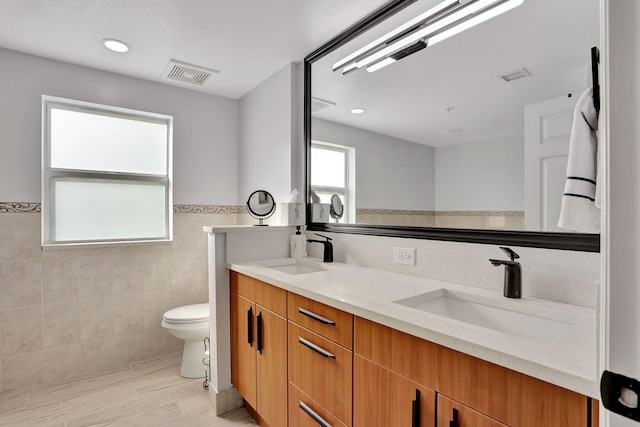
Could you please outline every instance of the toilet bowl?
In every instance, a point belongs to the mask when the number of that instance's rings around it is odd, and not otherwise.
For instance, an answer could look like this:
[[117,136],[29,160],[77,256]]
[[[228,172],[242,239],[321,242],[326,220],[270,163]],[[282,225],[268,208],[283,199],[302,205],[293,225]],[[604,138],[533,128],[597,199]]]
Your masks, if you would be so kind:
[[170,334],[177,338],[184,340],[184,345],[180,376],[187,378],[200,378],[205,376],[205,367],[203,363],[204,354],[204,338],[209,335],[209,303],[203,303],[184,306],[171,309],[164,313],[161,325],[163,328],[167,329]]

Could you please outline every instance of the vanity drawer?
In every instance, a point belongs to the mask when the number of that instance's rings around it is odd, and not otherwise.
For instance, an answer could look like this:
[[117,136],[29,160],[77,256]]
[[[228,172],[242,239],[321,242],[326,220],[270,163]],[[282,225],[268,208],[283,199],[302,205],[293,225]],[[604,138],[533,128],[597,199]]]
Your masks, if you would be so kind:
[[288,293],[288,319],[316,333],[349,349],[353,349],[353,315],[340,310],[293,293]]
[[241,274],[234,271],[230,271],[230,287],[231,291],[236,293],[281,316],[286,318],[287,295],[286,291],[256,279]]
[[288,345],[289,355],[288,362],[289,380],[302,391],[348,425],[352,423],[352,387],[353,353],[345,348],[314,333],[298,326],[290,321],[288,328]]
[[346,425],[325,408],[312,399],[291,383],[289,383],[289,425],[297,427],[317,427],[324,424],[333,427],[348,427]]

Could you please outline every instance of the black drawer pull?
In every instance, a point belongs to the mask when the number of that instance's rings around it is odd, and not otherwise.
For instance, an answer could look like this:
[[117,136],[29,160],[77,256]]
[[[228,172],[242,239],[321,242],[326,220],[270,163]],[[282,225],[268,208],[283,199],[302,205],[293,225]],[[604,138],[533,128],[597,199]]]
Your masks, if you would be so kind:
[[330,424],[321,417],[314,411],[309,407],[301,401],[299,401],[299,407],[321,426],[324,427],[332,427],[332,425]]
[[257,351],[261,354],[262,354],[263,344],[263,327],[262,314],[260,311],[257,317]]
[[323,357],[328,358],[336,359],[335,355],[308,341],[301,337],[299,337],[299,343],[307,347],[323,356]]
[[248,334],[247,339],[248,339],[248,343],[252,348],[253,338],[253,314],[252,307],[250,307],[247,313],[247,330]]
[[415,400],[412,401],[412,422],[411,426],[414,427],[420,427],[420,391],[416,389],[416,396]]
[[449,426],[450,427],[459,427],[459,419],[458,421],[459,414],[457,409],[453,408],[453,414],[452,412],[453,419],[450,421]]
[[298,312],[315,320],[327,325],[335,326],[336,325],[335,321],[333,321],[324,317],[307,310],[300,307],[299,306],[298,311]]

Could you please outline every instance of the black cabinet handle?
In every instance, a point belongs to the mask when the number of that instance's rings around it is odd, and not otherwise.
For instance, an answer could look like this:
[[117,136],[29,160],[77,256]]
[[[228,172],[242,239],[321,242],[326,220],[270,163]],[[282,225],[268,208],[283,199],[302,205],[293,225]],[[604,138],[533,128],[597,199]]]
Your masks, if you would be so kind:
[[416,391],[416,396],[415,400],[412,401],[412,422],[411,426],[414,427],[420,427],[420,392],[417,388]]
[[299,343],[318,353],[324,357],[327,358],[337,359],[335,355],[308,341],[301,337],[299,337]]
[[450,427],[459,427],[459,423],[458,418],[459,414],[457,409],[453,408],[453,415],[452,413],[453,419],[450,421],[449,426]]
[[257,316],[256,322],[257,326],[257,351],[261,354],[262,354],[263,344],[263,330],[262,315],[261,311]]
[[253,312],[252,307],[250,307],[247,313],[247,337],[248,343],[252,348],[253,340]]
[[321,426],[324,427],[332,427],[332,425],[330,424],[321,417],[314,411],[309,407],[301,401],[299,401],[299,407]]
[[300,307],[299,306],[298,311],[298,312],[315,320],[327,325],[335,326],[336,325],[335,321],[333,321],[317,314],[307,310]]

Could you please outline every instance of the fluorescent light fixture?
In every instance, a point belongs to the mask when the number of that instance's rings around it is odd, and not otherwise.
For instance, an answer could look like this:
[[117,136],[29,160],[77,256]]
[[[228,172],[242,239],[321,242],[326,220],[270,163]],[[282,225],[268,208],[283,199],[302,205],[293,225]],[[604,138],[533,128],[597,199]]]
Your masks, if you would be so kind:
[[374,64],[367,67],[367,72],[373,72],[378,70],[388,65],[414,53],[427,47],[427,43],[421,40],[397,52]]
[[435,44],[445,39],[455,35],[472,27],[508,11],[522,4],[524,0],[510,0],[508,1],[481,13],[463,22],[450,29],[444,31],[428,39],[428,44],[431,45]]
[[121,53],[125,53],[129,51],[129,46],[125,43],[119,40],[113,39],[103,39],[102,42],[105,47],[110,50],[116,52]]
[[351,108],[351,113],[354,114],[363,114],[366,110],[362,108],[353,108],[352,110]]
[[374,62],[422,39],[435,32],[443,29],[459,20],[496,2],[496,0],[479,0],[441,19],[434,22],[402,39],[401,39],[374,53],[356,61],[356,65],[361,68]]
[[365,66],[370,73],[394,62],[387,59],[391,58],[396,61],[417,51],[441,41],[520,5],[525,0],[445,0],[437,6],[411,20],[343,59],[332,66],[334,71],[344,65],[343,74]]
[[378,46],[396,37],[406,31],[419,24],[423,21],[441,12],[445,9],[459,4],[462,0],[446,0],[407,22],[363,47],[350,55],[337,62],[333,66],[333,71],[334,71]]
[[397,61],[389,56],[381,61],[367,67],[367,71],[370,72],[374,72],[391,64]]

